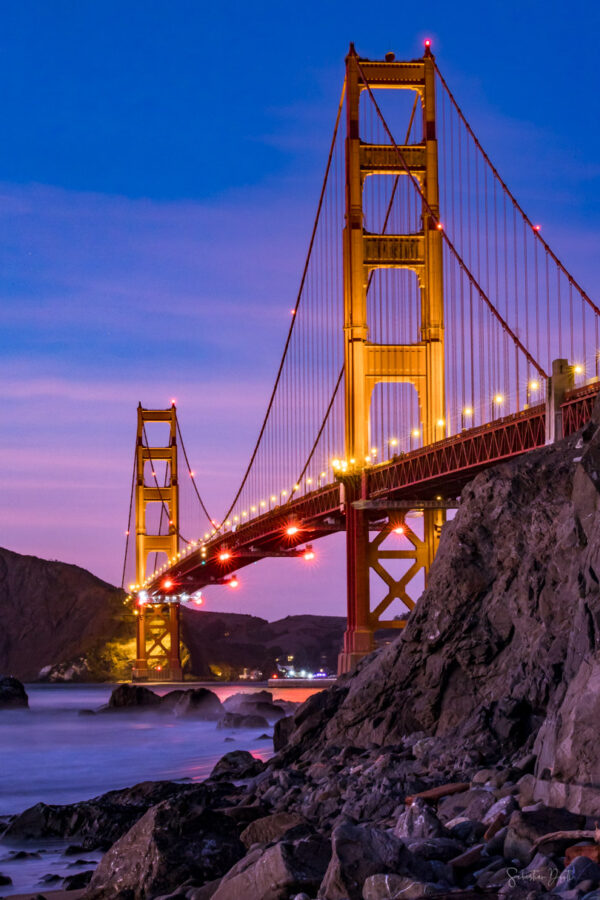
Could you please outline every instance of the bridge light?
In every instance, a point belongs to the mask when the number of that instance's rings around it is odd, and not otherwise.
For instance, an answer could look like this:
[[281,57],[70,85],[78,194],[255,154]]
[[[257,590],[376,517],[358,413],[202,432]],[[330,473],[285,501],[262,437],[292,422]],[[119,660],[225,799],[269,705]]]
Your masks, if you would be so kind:
[[277,498],[276,495],[271,495],[270,499],[272,503],[273,502],[276,502]]
[[[239,522],[239,517],[238,515],[234,515],[233,520],[235,522]],[[206,535],[207,537],[209,536],[207,535]]]
[[219,561],[224,562],[231,558],[231,554],[230,552],[225,550],[220,553],[218,559],[219,557]]
[[421,433],[419,428],[414,428],[413,430],[412,428],[411,435],[412,437],[416,438],[420,437],[420,433]]
[[378,452],[378,451],[377,447],[372,447],[370,452],[372,456],[376,456]]
[[193,599],[194,604],[198,605],[202,605],[204,601],[202,596],[201,594],[199,595],[195,595]]
[[404,526],[400,525],[393,529],[394,533],[399,535],[403,535],[405,532],[405,530]]
[[174,406],[176,405],[176,398],[171,398],[171,405]]
[[171,588],[172,588],[173,584],[172,580],[167,578],[162,583],[162,585],[163,589],[167,590]]
[[584,371],[584,366],[580,364],[576,364],[574,367],[574,372],[577,376],[578,375],[582,374]]
[[251,511],[252,512],[256,512],[256,506],[254,505],[252,505],[250,509]]
[[398,445],[398,440],[394,438],[393,438],[389,440],[390,445],[393,447],[394,447]]
[[294,488],[292,489],[297,490],[301,487],[300,486],[297,482],[295,485],[294,483]]
[[365,456],[365,461],[366,463],[370,463],[371,461],[371,457],[372,456],[369,455]]
[[445,420],[440,418],[440,419],[437,420],[437,426],[441,428],[445,426]]
[[464,408],[463,413],[466,416],[472,416],[473,414],[473,409],[470,407],[468,406]]
[[260,502],[260,507],[262,508],[266,507],[266,501],[262,500]]
[[502,405],[504,401],[504,396],[499,393],[494,396],[494,403],[497,405]]
[[536,225],[534,225],[533,228],[534,231],[538,232],[541,230],[541,226],[538,224]]
[[242,517],[247,517],[248,514],[246,510],[242,511]]
[[292,536],[299,532],[299,527],[296,525],[292,525],[287,526],[286,533],[288,536]]
[[334,470],[340,467],[340,460],[338,459],[333,459],[332,462],[332,467]]
[[288,492],[286,490],[282,490],[281,493],[282,496],[285,497],[286,497]]
[[442,231],[444,226],[443,227],[443,223],[439,222],[436,225],[437,230]]
[[313,550],[311,545],[307,545],[304,552],[303,556],[304,560],[309,561],[314,559],[315,558],[315,554]]
[[313,480],[311,477],[307,477],[306,479],[306,483],[308,484],[312,484]]
[[236,588],[239,586],[239,582],[237,578],[238,577],[233,576],[233,577],[229,579],[227,583],[230,588]]
[[529,384],[529,390],[532,391],[537,391],[539,388],[539,382],[536,380],[531,380]]

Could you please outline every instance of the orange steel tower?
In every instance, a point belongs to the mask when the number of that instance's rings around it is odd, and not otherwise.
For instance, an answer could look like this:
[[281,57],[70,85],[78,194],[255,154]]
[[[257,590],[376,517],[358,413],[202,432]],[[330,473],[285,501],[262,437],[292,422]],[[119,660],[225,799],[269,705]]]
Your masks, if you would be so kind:
[[[166,554],[168,560],[174,560],[178,554],[179,526],[177,456],[177,416],[175,403],[168,410],[145,410],[139,403],[137,421],[135,501],[136,519],[136,588],[140,588],[145,582],[148,555],[152,553],[161,552]],[[137,595],[137,639],[136,662],[133,672],[133,680],[144,680],[150,678],[178,681],[182,678],[180,647],[180,606],[176,595],[165,596],[163,602],[145,602],[144,591]],[[162,517],[168,516],[168,534],[148,533],[147,522],[147,508],[150,503],[160,504]],[[147,423],[168,423],[169,429],[168,445],[149,447]],[[156,463],[164,463],[166,470],[164,485],[158,485]]]
[[[428,48],[423,59],[398,63],[390,53],[384,61],[359,60],[352,44],[346,60],[346,214],[343,241],[344,271],[345,399],[345,451],[348,468],[344,480],[347,544],[348,625],[339,662],[339,672],[348,671],[355,662],[374,648],[374,630],[383,627],[403,627],[404,621],[385,621],[381,616],[396,597],[411,609],[414,604],[406,592],[406,585],[422,567],[426,574],[434,557],[445,513],[439,508],[424,509],[424,537],[421,541],[404,522],[404,515],[397,509],[372,543],[369,537],[369,503],[365,501],[361,472],[370,448],[370,403],[375,384],[386,382],[409,382],[417,391],[424,444],[431,444],[445,437],[445,415],[442,234],[439,229],[438,158],[436,134],[434,61]],[[420,286],[421,306],[420,332],[410,344],[377,344],[370,341],[367,317],[367,286],[371,273],[378,268],[404,268],[414,272]],[[421,143],[398,146],[392,143],[376,145],[362,142],[359,130],[360,94],[384,89],[403,89],[417,92],[423,116],[423,137]],[[365,178],[384,174],[416,178],[423,194],[420,232],[407,234],[375,234],[364,231],[363,190]],[[371,566],[390,588],[385,598],[371,611],[369,581]],[[384,558],[413,559],[413,565],[403,578],[396,580],[381,566]],[[383,550],[379,547],[389,531],[400,529],[413,547],[409,550]]]

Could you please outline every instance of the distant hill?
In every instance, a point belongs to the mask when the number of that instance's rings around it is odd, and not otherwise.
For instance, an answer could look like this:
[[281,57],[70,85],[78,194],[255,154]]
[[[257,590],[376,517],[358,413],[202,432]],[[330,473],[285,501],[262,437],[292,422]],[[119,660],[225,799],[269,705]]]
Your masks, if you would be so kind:
[[[135,619],[124,603],[125,593],[77,566],[20,554],[0,548],[0,674],[11,674],[23,680],[35,680],[42,669],[50,669],[51,676],[79,680],[103,680],[129,678],[135,654]],[[292,664],[299,670],[325,668],[334,672],[346,622],[344,617],[296,615],[271,623],[257,616],[182,608],[182,639],[185,646],[186,671],[202,678],[236,678],[244,668],[271,674],[277,658]]]

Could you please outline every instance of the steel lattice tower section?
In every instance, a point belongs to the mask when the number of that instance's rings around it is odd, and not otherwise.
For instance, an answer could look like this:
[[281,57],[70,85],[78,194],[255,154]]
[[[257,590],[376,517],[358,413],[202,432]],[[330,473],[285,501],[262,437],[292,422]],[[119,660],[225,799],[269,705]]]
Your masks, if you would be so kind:
[[[374,648],[374,631],[380,627],[402,627],[405,622],[382,620],[381,615],[397,597],[410,607],[414,605],[406,593],[406,583],[421,567],[427,572],[436,552],[444,513],[441,509],[424,509],[424,537],[421,541],[406,525],[403,530],[414,550],[383,551],[378,548],[386,534],[385,526],[371,544],[369,538],[369,510],[366,501],[366,479],[360,470],[370,448],[370,403],[376,383],[407,382],[413,385],[418,396],[424,444],[431,444],[445,437],[445,412],[443,266],[442,234],[439,229],[438,156],[436,134],[434,61],[428,49],[423,59],[409,62],[360,60],[352,44],[346,62],[346,214],[343,241],[344,271],[345,401],[345,460],[356,463],[343,478],[347,544],[348,623],[338,669],[343,673]],[[371,343],[368,338],[367,287],[370,275],[376,268],[404,268],[415,272],[420,287],[421,307],[420,334],[415,334],[414,343],[402,345]],[[400,89],[416,91],[420,97],[423,117],[423,142],[397,147],[391,143],[376,145],[361,142],[359,127],[360,99],[368,84],[371,90]],[[365,178],[383,174],[417,178],[423,193],[421,231],[413,234],[375,234],[364,231],[363,188]],[[371,611],[369,578],[371,566],[382,576],[382,558],[410,558],[415,562],[403,579],[384,578],[389,588],[386,598]],[[387,533],[403,516],[388,520]]]
[[[177,413],[174,403],[169,410],[146,410],[139,404],[137,414],[135,505],[136,527],[136,587],[145,584],[148,555],[152,553],[164,552],[169,560],[176,558],[179,547],[179,497],[177,455]],[[180,646],[180,605],[178,601],[145,603],[138,599],[137,618],[136,663],[132,673],[134,680],[144,680],[160,671],[160,679],[165,680],[180,681],[182,677]],[[168,516],[168,534],[152,534],[147,532],[147,508],[150,503],[161,504],[162,514]],[[169,423],[168,446],[149,447],[146,427],[147,423]],[[155,471],[156,462],[165,462],[167,475],[164,486],[159,486]],[[152,470],[152,484],[146,484],[145,470],[148,462]]]

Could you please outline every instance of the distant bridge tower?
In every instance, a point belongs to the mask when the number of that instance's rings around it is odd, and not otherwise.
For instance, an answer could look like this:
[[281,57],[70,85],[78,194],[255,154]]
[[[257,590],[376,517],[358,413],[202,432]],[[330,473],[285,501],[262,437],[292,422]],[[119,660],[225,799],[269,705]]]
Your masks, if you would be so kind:
[[[175,403],[168,410],[145,410],[139,403],[137,421],[135,498],[136,552],[136,580],[139,587],[145,583],[148,556],[152,553],[166,553],[168,561],[176,557],[179,544],[179,496],[177,458],[177,416]],[[133,672],[133,680],[153,679],[179,681],[182,677],[180,646],[180,604],[174,595],[170,601],[146,603],[143,592],[137,594],[137,638],[136,663]],[[168,446],[149,446],[147,423],[169,423]],[[166,533],[148,533],[148,506],[150,504],[160,504],[163,527],[157,529]],[[156,463],[163,463],[166,469],[163,484],[159,484],[156,468]]]
[[[413,558],[410,579],[421,567],[427,572],[435,554],[444,517],[442,509],[424,509],[424,541],[419,540],[407,527],[404,532],[415,550],[379,551],[382,535],[369,544],[369,511],[365,506],[360,472],[370,451],[370,403],[375,384],[387,382],[409,382],[417,391],[424,444],[431,444],[445,437],[444,319],[442,234],[438,228],[438,156],[436,134],[434,61],[428,48],[423,59],[397,63],[392,55],[384,61],[359,60],[352,44],[346,62],[346,213],[343,248],[344,264],[345,401],[345,460],[355,463],[344,478],[347,534],[348,624],[339,664],[340,672],[348,671],[355,662],[374,648],[374,630],[383,627],[402,627],[403,623],[382,620],[382,613],[397,597],[411,605],[405,590],[407,578],[396,581],[385,573],[389,589],[387,597],[371,612],[369,582],[371,566],[382,576],[382,558]],[[402,268],[414,271],[420,287],[421,307],[420,331],[412,343],[403,345],[378,344],[370,342],[367,314],[367,286],[371,273],[377,268]],[[423,118],[423,142],[396,147],[391,143],[375,145],[362,142],[359,130],[359,100],[368,83],[370,89],[407,89],[419,93]],[[417,178],[423,193],[421,231],[408,234],[375,234],[364,231],[363,190],[365,178],[383,174]]]

